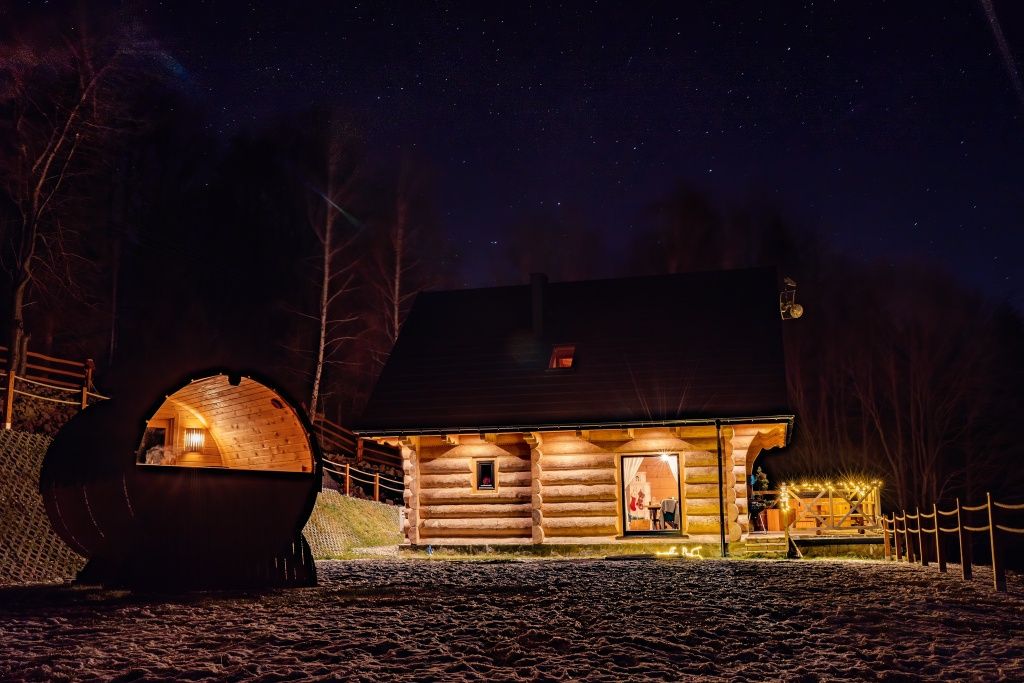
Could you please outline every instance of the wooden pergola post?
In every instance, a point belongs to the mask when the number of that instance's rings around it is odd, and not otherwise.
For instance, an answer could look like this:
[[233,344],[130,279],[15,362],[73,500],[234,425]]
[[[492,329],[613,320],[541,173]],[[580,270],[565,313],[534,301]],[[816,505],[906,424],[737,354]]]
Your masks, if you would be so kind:
[[828,485],[828,494],[829,516],[829,529],[834,531],[835,527],[835,518],[834,509],[833,490],[831,486],[832,485]]

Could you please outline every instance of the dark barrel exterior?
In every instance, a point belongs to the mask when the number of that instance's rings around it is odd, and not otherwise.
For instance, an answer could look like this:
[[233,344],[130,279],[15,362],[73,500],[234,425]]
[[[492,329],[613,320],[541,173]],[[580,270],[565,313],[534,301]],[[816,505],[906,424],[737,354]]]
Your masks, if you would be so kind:
[[248,373],[238,373],[274,391],[279,400],[287,402],[304,429],[315,464],[310,472],[281,472],[213,468],[136,465],[136,454],[148,421],[165,397],[188,383],[152,394],[123,394],[88,409],[69,421],[56,436],[46,454],[40,477],[40,491],[54,530],[74,549],[90,560],[79,578],[82,582],[144,586],[154,588],[316,584],[315,566],[302,532],[319,492],[323,459],[312,429],[301,410],[271,384]]

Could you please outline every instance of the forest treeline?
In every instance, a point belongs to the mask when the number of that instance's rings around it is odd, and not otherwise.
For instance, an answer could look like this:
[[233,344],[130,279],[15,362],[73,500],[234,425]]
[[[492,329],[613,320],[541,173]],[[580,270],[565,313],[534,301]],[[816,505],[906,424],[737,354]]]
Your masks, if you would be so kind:
[[[195,366],[261,367],[312,410],[344,423],[359,413],[417,291],[463,285],[468,256],[446,236],[428,160],[379,153],[362,135],[358,121],[337,107],[315,106],[224,138],[170,57],[135,23],[94,14],[67,22],[9,21],[0,41],[0,155],[3,304],[11,363],[17,367],[26,349],[97,360],[100,384],[110,392],[141,377],[168,382]],[[959,496],[975,501],[987,489],[1002,499],[1019,498],[1024,479],[1015,421],[1024,382],[1024,327],[1018,310],[984,298],[924,262],[867,263],[843,256],[809,231],[794,226],[773,206],[753,201],[725,204],[683,183],[643,214],[622,255],[604,247],[582,219],[570,213],[525,216],[507,229],[511,239],[490,265],[495,284],[518,284],[540,270],[553,280],[771,265],[796,281],[805,317],[784,324],[791,404],[798,417],[793,447],[768,461],[774,477],[855,474],[882,477],[891,503],[911,507]]]

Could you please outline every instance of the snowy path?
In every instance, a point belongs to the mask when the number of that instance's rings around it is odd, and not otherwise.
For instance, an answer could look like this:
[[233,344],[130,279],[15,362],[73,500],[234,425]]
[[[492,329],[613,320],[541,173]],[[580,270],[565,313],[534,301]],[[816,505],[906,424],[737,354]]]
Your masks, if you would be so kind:
[[328,677],[417,680],[485,678],[491,680],[577,679],[631,681],[650,679],[919,680],[983,679],[1024,680],[1024,598],[1015,580],[1009,596],[994,593],[982,577],[969,584],[927,568],[863,562],[680,561],[444,562],[374,560],[320,563],[320,587],[267,593],[200,594],[171,599],[106,591],[40,589],[0,592],[0,679],[228,679]]

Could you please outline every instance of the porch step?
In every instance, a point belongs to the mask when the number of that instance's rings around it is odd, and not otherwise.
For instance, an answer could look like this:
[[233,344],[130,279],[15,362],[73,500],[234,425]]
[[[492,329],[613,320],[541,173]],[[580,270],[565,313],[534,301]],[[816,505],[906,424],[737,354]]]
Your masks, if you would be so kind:
[[745,539],[741,553],[749,556],[786,558],[789,545],[784,537],[762,537],[750,536]]

